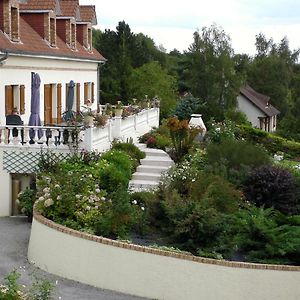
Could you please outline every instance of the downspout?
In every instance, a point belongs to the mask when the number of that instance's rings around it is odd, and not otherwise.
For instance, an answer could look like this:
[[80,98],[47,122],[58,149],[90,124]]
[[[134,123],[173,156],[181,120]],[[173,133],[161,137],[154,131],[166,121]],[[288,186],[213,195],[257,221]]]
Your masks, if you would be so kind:
[[4,56],[0,58],[0,65],[1,67],[8,58],[8,53],[6,50],[4,53],[5,55]]
[[97,93],[97,113],[100,113],[101,111],[101,95],[100,78],[100,74],[101,64],[103,64],[106,62],[100,62],[102,63],[98,63],[97,70],[97,84],[98,88]]

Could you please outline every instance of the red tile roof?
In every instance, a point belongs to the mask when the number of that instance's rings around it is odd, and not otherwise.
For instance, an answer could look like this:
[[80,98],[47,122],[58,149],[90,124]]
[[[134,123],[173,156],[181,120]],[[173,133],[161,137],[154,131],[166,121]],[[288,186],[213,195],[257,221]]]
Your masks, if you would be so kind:
[[273,106],[269,103],[270,99],[270,97],[259,93],[257,92],[248,85],[246,85],[246,86],[240,89],[240,94],[241,94],[245,97],[268,116],[272,116],[280,114],[280,111],[278,110]]
[[84,47],[77,42],[77,50],[75,51],[71,50],[57,35],[56,45],[58,46],[56,48],[50,47],[44,39],[20,16],[20,33],[21,43],[15,43],[11,42],[7,36],[0,30],[0,51],[3,52],[8,51],[8,53],[28,54],[37,55],[72,58],[87,59],[97,61],[103,61],[105,60],[101,54],[97,50],[93,48],[92,52],[88,52]]
[[27,3],[20,3],[20,9],[23,10],[51,10],[55,11],[56,5],[57,5],[57,1],[55,0],[28,0]]
[[63,16],[70,16],[76,18],[76,11],[77,13],[78,3],[75,1],[62,1],[60,2],[61,14]]
[[81,19],[81,21],[85,22],[89,22],[96,26],[97,23],[96,13],[95,10],[95,6],[86,6],[80,5],[79,7]]

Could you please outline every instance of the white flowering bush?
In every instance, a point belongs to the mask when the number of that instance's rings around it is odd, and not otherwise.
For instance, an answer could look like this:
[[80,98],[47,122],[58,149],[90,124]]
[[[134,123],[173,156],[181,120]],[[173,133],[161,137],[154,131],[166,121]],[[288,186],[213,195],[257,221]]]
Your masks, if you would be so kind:
[[234,123],[229,120],[226,120],[222,122],[215,122],[213,119],[209,124],[209,129],[207,134],[208,138],[211,142],[218,143],[226,139],[235,139],[235,127]]
[[[40,173],[37,179],[37,202],[36,207],[44,216],[56,222],[74,229],[106,236],[118,236],[125,237],[133,220],[133,205],[130,201],[127,191],[127,183],[131,174],[127,171],[131,169],[130,159],[122,152],[111,151],[94,161],[87,161],[78,157],[59,163],[58,167],[56,172]],[[114,158],[117,154],[119,158]]]

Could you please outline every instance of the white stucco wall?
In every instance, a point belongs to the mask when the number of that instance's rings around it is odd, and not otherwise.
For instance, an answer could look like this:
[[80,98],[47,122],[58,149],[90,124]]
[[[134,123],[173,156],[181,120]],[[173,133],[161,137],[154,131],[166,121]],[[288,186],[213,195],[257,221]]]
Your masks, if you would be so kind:
[[266,115],[253,104],[243,96],[241,95],[240,94],[237,98],[238,106],[238,110],[246,114],[248,121],[251,122],[252,126],[255,127],[260,128],[260,122],[258,118],[259,117],[266,117]]
[[32,227],[28,253],[29,261],[33,262],[42,269],[54,274],[98,287],[149,298],[153,299],[176,300],[197,300],[201,299],[210,300],[295,300],[300,299],[300,271],[285,271],[257,269],[252,265],[253,269],[237,267],[230,267],[208,263],[202,263],[168,256],[164,254],[160,255],[149,253],[141,249],[137,251],[128,249],[123,246],[118,247],[94,241],[92,236],[89,236],[90,240],[81,238],[82,232],[75,236],[61,232],[63,228],[53,229],[34,219]]
[[28,122],[30,114],[31,82],[31,72],[35,72],[39,74],[41,79],[41,119],[43,120],[44,116],[43,112],[44,108],[44,84],[53,84],[62,83],[62,112],[65,112],[66,84],[72,80],[76,83],[80,83],[81,95],[81,100],[82,106],[84,99],[84,82],[95,82],[95,88],[94,93],[95,97],[95,101],[92,108],[96,110],[97,95],[98,91],[97,72],[97,62],[87,62],[71,61],[56,59],[23,57],[9,56],[7,60],[0,66],[0,97],[1,101],[0,110],[0,124],[5,124],[5,85],[25,85],[25,115],[21,116],[25,126]]

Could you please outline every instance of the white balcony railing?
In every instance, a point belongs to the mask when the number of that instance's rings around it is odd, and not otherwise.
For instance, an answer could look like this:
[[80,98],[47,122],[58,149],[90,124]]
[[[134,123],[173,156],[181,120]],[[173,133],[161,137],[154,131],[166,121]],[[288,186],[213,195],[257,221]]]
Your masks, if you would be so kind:
[[[149,131],[154,127],[158,127],[159,123],[159,108],[151,108],[130,116],[124,119],[117,117],[110,119],[105,126],[99,128],[95,127],[84,128],[83,126],[28,126],[10,125],[0,126],[0,147],[9,148],[29,149],[46,148],[70,151],[75,147],[80,149],[104,151],[109,149],[113,140],[118,139],[124,141],[131,139],[136,142],[138,137]],[[30,138],[34,132],[34,138]],[[40,132],[41,139],[38,138]]]

